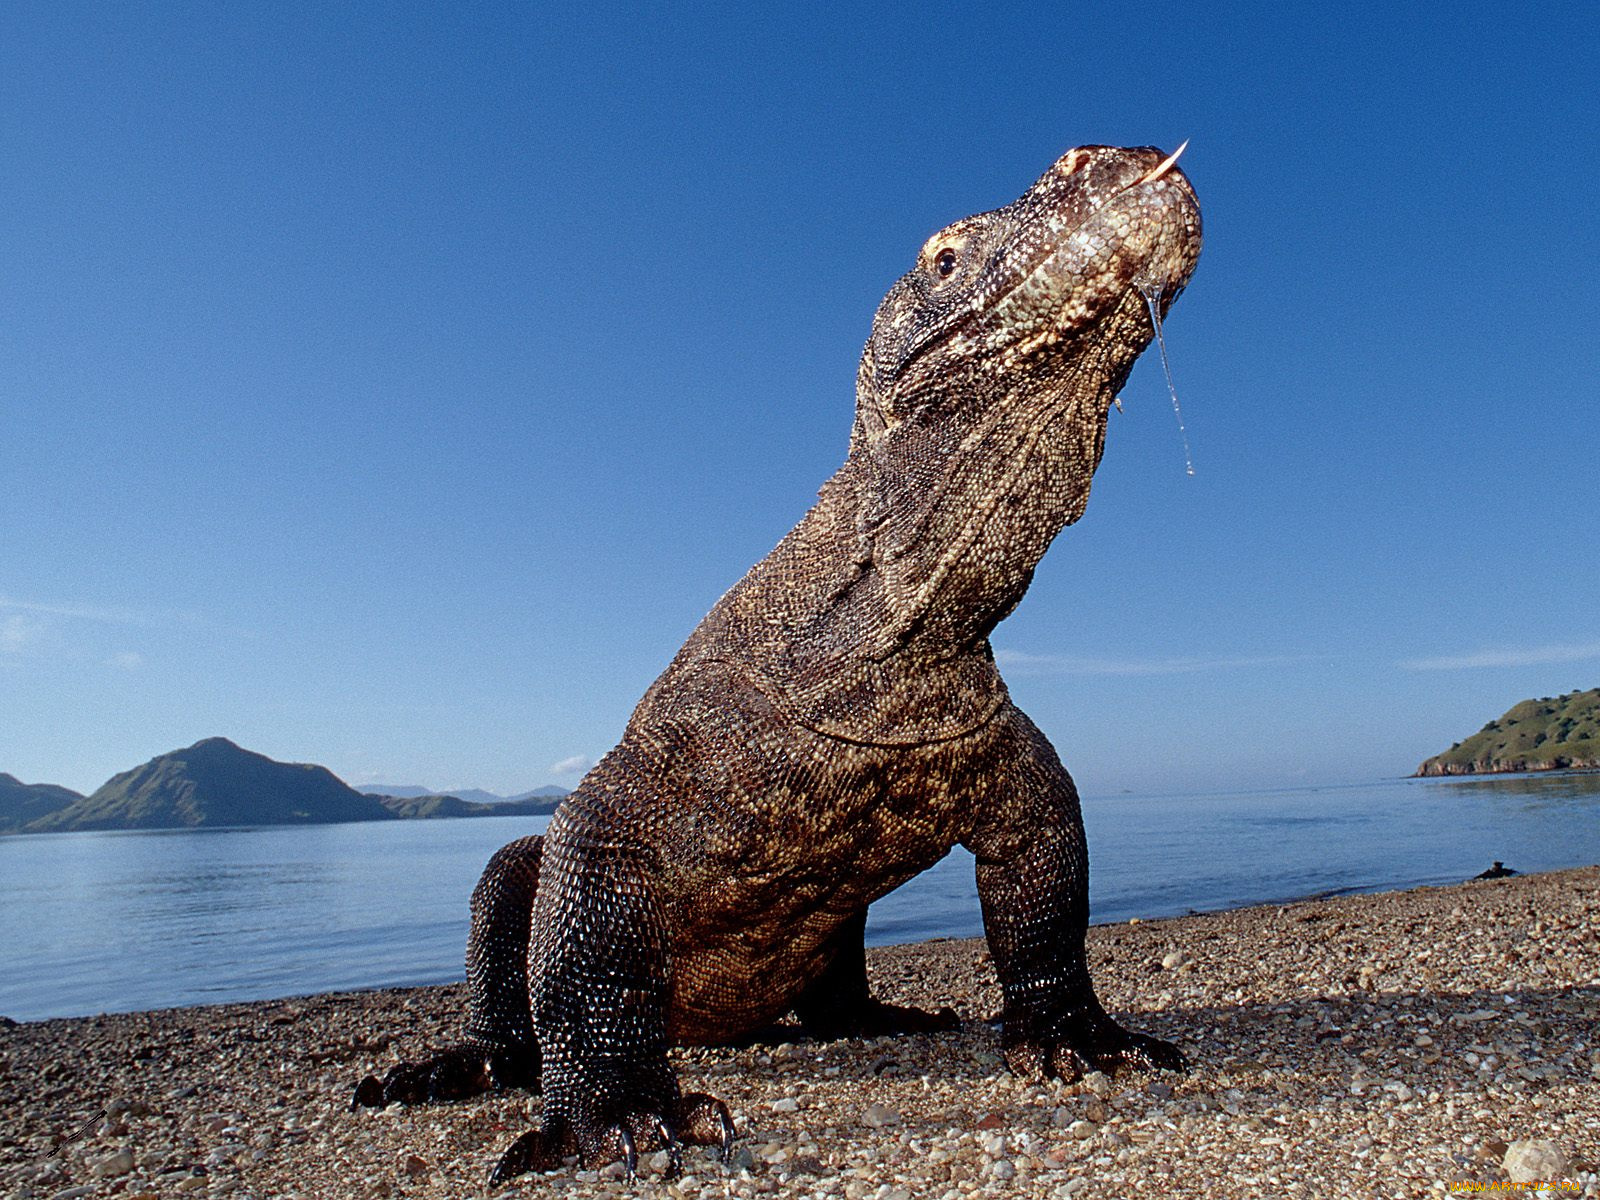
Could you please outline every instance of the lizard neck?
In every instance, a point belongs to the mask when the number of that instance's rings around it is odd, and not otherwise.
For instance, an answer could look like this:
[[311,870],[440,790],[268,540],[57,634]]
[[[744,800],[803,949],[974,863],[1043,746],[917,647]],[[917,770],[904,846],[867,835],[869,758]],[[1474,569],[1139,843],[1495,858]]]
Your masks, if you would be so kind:
[[893,591],[865,533],[862,463],[852,456],[821,490],[819,501],[767,557],[721,599],[686,646],[677,665],[709,658],[731,661],[797,723],[829,736],[880,745],[917,745],[958,737],[984,725],[1009,698],[989,653],[987,634],[1018,600],[1026,579],[1010,594],[996,590],[982,611],[910,621],[896,608]]

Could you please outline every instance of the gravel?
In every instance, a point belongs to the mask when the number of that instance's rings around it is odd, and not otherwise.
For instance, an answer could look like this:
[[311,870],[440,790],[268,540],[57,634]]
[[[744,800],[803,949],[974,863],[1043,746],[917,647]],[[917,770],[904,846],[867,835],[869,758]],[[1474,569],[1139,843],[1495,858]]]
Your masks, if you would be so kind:
[[[730,1104],[741,1138],[727,1167],[699,1147],[686,1152],[684,1178],[657,1180],[665,1156],[644,1154],[639,1184],[628,1184],[617,1166],[523,1178],[502,1191],[507,1196],[698,1198],[736,1196],[874,1200],[1163,1196],[1173,1191],[1221,1196],[1447,1196],[1455,1185],[1538,1180],[1551,1173],[1577,1187],[1552,1194],[1600,1197],[1600,867],[1574,871],[1093,928],[1089,951],[1103,1001],[1126,1025],[1180,1042],[1194,1064],[1188,1076],[1092,1075],[1071,1085],[1018,1080],[1005,1072],[993,1019],[1000,997],[982,941],[943,941],[868,951],[875,992],[894,1002],[954,1006],[964,1024],[950,1034],[813,1043],[793,1029],[770,1045],[673,1051],[686,1090],[709,1090]],[[0,1108],[8,1115],[0,1159],[0,1195],[36,1200],[52,1197],[460,1197],[485,1195],[484,1177],[499,1152],[538,1117],[538,1098],[512,1091],[443,1106],[349,1112],[349,1093],[358,1077],[454,1040],[465,991],[458,985],[0,1025]]]

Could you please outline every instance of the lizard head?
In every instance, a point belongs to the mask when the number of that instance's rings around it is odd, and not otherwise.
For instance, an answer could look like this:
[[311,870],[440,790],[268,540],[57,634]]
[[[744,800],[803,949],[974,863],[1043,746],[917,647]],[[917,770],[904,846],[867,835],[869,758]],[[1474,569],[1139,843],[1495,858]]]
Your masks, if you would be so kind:
[[1034,567],[1058,531],[1082,515],[1102,450],[1108,411],[1134,362],[1155,336],[1150,302],[1164,315],[1193,272],[1201,244],[1199,208],[1193,190],[1171,157],[1156,149],[1089,146],[1067,152],[1018,199],[1005,207],[959,220],[933,236],[881,304],[860,364],[851,457],[863,466],[859,526],[902,623],[921,621],[939,593],[970,592],[941,600],[937,608],[1000,608],[996,622],[1019,600]]

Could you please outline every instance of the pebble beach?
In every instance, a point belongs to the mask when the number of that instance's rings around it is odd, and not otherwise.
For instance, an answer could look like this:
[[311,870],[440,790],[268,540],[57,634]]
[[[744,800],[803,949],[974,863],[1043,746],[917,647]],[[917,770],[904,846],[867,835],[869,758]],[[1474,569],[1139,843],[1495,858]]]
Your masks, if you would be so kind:
[[[816,1043],[791,1032],[749,1047],[675,1050],[683,1086],[724,1098],[741,1134],[726,1164],[701,1147],[686,1151],[684,1176],[663,1181],[664,1155],[644,1156],[636,1183],[615,1166],[523,1177],[491,1194],[507,1196],[802,1197],[890,1200],[969,1197],[1282,1196],[1444,1196],[1549,1184],[1547,1194],[1600,1197],[1600,867],[1093,928],[1088,945],[1101,1000],[1126,1025],[1178,1042],[1193,1063],[1188,1075],[1092,1075],[1070,1084],[1025,1082],[1009,1075],[999,1055],[999,992],[982,941],[940,941],[868,951],[875,992],[898,1003],[955,1007],[964,1024],[954,1033]],[[454,1041],[465,1001],[463,984],[31,1022],[0,1022],[0,1195],[25,1200],[84,1197],[461,1197],[489,1195],[486,1174],[502,1149],[538,1117],[538,1097],[512,1090],[448,1105],[349,1111],[355,1080]]]

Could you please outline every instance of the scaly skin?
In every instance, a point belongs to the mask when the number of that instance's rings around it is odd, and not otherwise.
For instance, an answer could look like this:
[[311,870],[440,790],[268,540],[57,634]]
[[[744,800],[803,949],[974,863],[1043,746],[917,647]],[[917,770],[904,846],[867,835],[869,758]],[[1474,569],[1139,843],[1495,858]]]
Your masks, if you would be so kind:
[[1009,700],[987,638],[1019,601],[1051,540],[1084,511],[1112,400],[1154,332],[1145,295],[1164,312],[1190,277],[1200,248],[1199,210],[1188,181],[1155,150],[1085,147],[1069,152],[1011,206],[962,220],[935,235],[881,304],[858,372],[857,411],[848,457],[800,524],[716,605],[638,706],[622,739],[562,805],[543,838],[517,841],[494,857],[474,896],[468,1042],[357,1088],[356,1104],[451,1098],[504,1081],[543,1086],[545,1122],[506,1151],[492,1178],[548,1167],[574,1149],[589,1164],[659,1145],[731,1139],[726,1109],[712,1097],[682,1095],[665,1056],[669,1042],[722,1042],[749,1035],[793,1008],[818,1036],[948,1026],[954,1016],[884,1006],[868,997],[860,938],[867,906],[963,844],[974,852],[987,938],[1005,999],[1003,1042],[1011,1068],[1026,1075],[1074,1077],[1090,1069],[1184,1067],[1176,1047],[1117,1027],[1097,1001],[1086,966],[1087,854],[1075,786],[1047,740]]

